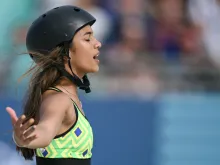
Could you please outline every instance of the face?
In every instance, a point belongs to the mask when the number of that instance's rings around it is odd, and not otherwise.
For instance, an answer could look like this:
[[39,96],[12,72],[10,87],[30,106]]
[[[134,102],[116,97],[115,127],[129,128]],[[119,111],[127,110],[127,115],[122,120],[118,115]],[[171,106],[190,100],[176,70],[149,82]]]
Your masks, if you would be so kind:
[[71,66],[74,73],[81,77],[87,73],[93,73],[98,71],[99,69],[99,62],[98,58],[99,54],[99,48],[101,47],[101,43],[94,37],[92,28],[88,25],[77,32],[73,39],[69,54],[70,56]]
[[161,1],[159,2],[159,6],[161,10],[161,14],[162,18],[166,20],[166,21],[173,22],[177,22],[181,19],[183,12],[182,14],[183,8],[183,1],[181,0],[164,0],[166,1]]

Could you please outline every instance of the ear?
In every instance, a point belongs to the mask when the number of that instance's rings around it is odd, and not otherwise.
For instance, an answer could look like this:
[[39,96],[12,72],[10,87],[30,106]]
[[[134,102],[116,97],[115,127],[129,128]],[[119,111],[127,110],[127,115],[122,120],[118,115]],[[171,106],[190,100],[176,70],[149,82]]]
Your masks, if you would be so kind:
[[66,56],[63,56],[64,61],[65,63],[69,61],[71,58],[70,57],[65,55]]
[[74,56],[75,52],[73,48],[71,48],[73,47],[69,48],[69,59],[72,59]]

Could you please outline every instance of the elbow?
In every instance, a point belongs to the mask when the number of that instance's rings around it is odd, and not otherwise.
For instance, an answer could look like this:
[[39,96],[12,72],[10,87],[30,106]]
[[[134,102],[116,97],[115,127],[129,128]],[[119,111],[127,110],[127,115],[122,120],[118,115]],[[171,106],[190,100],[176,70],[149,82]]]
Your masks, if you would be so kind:
[[50,145],[50,144],[53,139],[53,132],[50,130],[43,128],[43,126],[40,130],[40,126],[38,132],[39,138],[36,140],[38,141],[37,144],[38,144],[36,148],[44,148]]
[[49,146],[50,142],[50,141],[45,139],[45,141],[41,143],[38,147],[39,148],[44,148],[48,146]]
[[31,142],[29,144],[27,147],[27,148],[31,149],[44,148],[50,145],[50,144],[52,140],[49,136],[38,136],[38,138],[37,138]]
[[45,147],[49,146],[52,140],[51,139],[47,139],[49,140],[46,140],[43,147]]
[[49,146],[54,137],[54,130],[45,129],[48,127],[44,127],[38,126],[36,130],[36,134],[38,135],[36,139],[35,139],[31,142],[30,143],[28,146],[28,148],[33,149],[41,148],[45,148],[45,147]]
[[43,139],[42,142],[40,146],[38,147],[40,148],[44,148],[50,145],[50,144],[52,140],[53,139],[49,138],[44,137],[44,141]]

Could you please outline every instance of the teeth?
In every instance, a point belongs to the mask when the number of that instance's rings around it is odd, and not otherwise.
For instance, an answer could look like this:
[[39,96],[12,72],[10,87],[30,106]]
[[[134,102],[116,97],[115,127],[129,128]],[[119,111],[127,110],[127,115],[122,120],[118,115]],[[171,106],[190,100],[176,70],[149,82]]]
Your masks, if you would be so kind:
[[98,58],[99,55],[97,55],[93,57],[94,59]]

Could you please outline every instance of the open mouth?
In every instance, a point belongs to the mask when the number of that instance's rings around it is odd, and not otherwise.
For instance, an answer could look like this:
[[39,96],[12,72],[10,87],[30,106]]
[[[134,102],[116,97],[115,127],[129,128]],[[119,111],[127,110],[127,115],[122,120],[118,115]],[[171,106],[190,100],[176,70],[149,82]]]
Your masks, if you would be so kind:
[[92,59],[94,59],[98,60],[98,56],[100,55],[96,55],[92,57],[94,58]]
[[93,60],[94,58],[95,62],[99,63],[99,59],[98,58],[99,54],[98,54],[94,56],[93,55]]

